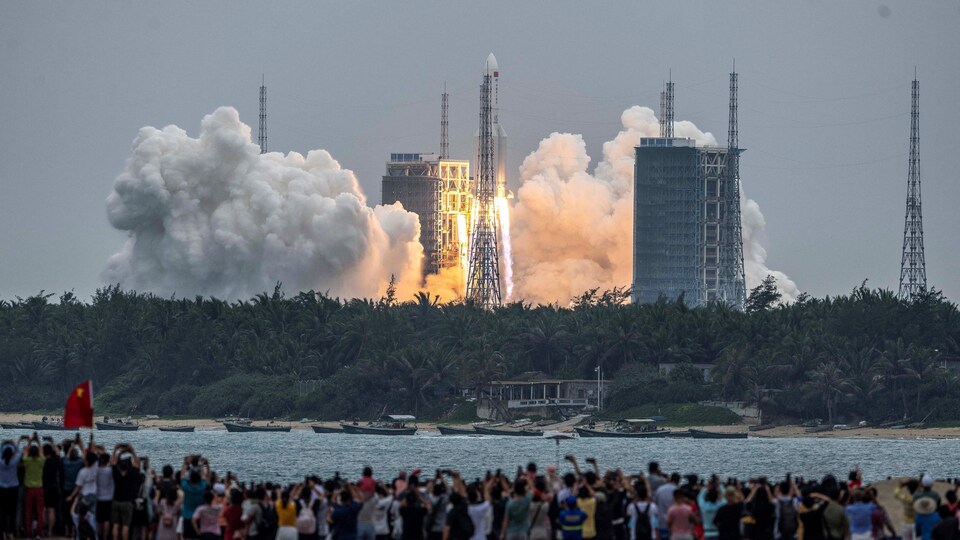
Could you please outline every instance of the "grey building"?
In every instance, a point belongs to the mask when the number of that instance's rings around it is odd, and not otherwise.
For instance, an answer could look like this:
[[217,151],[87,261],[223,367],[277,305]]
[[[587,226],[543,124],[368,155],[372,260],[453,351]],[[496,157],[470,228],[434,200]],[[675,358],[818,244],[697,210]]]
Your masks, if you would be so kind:
[[392,153],[386,165],[386,174],[382,177],[381,196],[383,204],[401,203],[405,209],[418,215],[421,229],[420,240],[425,252],[423,270],[424,275],[438,273],[441,268],[465,267],[470,223],[472,200],[469,162],[465,160],[440,159],[431,154],[409,153]]
[[689,307],[721,302],[743,309],[745,292],[740,209],[739,161],[742,152],[737,143],[736,73],[731,73],[730,120],[727,146],[698,146],[695,140],[673,136],[673,82],[669,83],[662,97],[661,136],[642,138],[635,150],[632,299],[636,303],[652,303],[663,297],[669,300],[683,299]]

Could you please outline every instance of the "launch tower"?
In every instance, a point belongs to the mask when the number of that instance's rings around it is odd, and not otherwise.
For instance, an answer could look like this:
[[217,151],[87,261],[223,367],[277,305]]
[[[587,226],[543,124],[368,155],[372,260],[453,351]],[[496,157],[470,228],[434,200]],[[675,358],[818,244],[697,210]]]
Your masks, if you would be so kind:
[[491,53],[486,60],[480,99],[480,117],[475,188],[473,222],[470,241],[468,264],[466,299],[486,308],[497,308],[502,304],[500,277],[498,239],[499,225],[495,200],[498,193],[498,164],[494,139],[494,128],[499,125],[495,116],[496,84],[500,75],[495,57]]
[[915,78],[912,82],[912,100],[906,206],[904,235],[898,297],[909,300],[927,289],[926,279],[921,200],[920,156],[919,151],[919,81]]
[[668,82],[661,96],[661,137],[642,138],[636,150],[635,168],[633,301],[639,303],[656,302],[661,296],[669,300],[683,298],[688,305],[695,306],[721,301],[742,310],[745,293],[743,265],[738,168],[740,150],[737,139],[736,73],[731,75],[730,121],[727,147],[698,146],[694,139],[674,136],[674,83]]

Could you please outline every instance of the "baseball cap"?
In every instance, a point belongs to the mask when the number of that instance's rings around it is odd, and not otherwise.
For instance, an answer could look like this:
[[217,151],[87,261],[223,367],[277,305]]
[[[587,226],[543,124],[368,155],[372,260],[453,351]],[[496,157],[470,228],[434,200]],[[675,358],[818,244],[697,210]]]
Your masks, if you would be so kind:
[[566,500],[566,505],[571,508],[576,507],[577,505],[577,498],[574,496],[569,496]]
[[225,484],[221,483],[217,483],[213,485],[213,491],[218,495],[224,495],[226,490]]
[[929,475],[925,474],[922,478],[921,482],[923,486],[928,488],[933,486],[934,480],[933,482],[933,478]]

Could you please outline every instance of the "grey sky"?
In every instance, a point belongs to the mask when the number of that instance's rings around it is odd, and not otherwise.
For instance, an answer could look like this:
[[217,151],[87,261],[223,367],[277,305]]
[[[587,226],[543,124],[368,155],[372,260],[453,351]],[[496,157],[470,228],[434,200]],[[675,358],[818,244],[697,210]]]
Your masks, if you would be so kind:
[[734,56],[740,73],[740,141],[748,150],[740,166],[745,192],[759,203],[767,221],[768,265],[793,277],[799,288],[817,296],[848,292],[867,277],[870,285],[896,289],[902,238],[911,79],[916,65],[921,83],[921,150],[928,281],[954,300],[960,299],[960,252],[957,248],[960,189],[954,162],[960,118],[960,1],[929,2],[497,2],[24,2],[1,0],[0,15],[0,298],[72,290],[86,298],[98,287],[106,259],[119,249],[125,237],[108,225],[103,203],[140,127],[176,124],[196,136],[201,118],[220,105],[235,105],[246,123],[256,128],[257,92],[262,72],[269,88],[269,149],[301,152],[322,147],[357,174],[372,204],[379,202],[384,162],[391,151],[437,151],[439,132],[439,95],[446,81],[451,97],[451,154],[469,159],[472,133],[477,129],[478,91],[485,55],[495,52],[501,69],[501,121],[510,135],[510,180],[516,190],[517,166],[553,130],[584,134],[594,165],[601,157],[600,146],[618,133],[620,112],[634,104],[657,108],[661,82],[672,68],[678,119],[688,119],[725,141],[727,113],[727,76]]

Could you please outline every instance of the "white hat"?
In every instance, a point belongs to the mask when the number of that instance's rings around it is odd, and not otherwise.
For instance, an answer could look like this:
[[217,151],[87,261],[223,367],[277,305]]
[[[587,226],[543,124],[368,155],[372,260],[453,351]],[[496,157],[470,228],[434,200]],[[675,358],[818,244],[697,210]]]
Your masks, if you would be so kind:
[[213,485],[213,491],[218,495],[224,495],[226,490],[225,484],[221,483],[217,483]]
[[923,486],[928,488],[933,486],[934,482],[933,478],[930,475],[926,474],[922,476],[921,482]]

